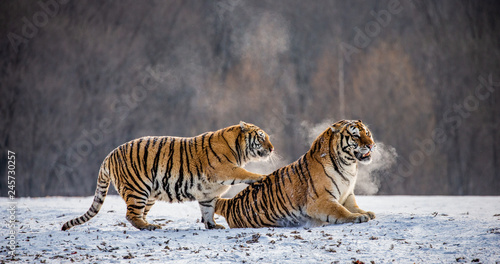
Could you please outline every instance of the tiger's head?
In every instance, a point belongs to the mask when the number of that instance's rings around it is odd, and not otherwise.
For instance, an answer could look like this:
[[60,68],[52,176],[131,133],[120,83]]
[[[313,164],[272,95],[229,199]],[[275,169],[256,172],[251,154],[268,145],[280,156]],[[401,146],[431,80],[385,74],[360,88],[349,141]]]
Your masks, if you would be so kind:
[[369,164],[372,159],[371,154],[375,145],[372,135],[369,129],[363,124],[361,120],[343,120],[332,124],[331,129],[334,133],[339,133],[340,137],[339,138],[341,147],[343,152],[346,152],[363,164]]
[[252,124],[246,123],[240,120],[240,125],[242,133],[244,133],[245,141],[248,152],[248,156],[252,158],[261,159],[265,159],[270,156],[274,149],[269,137],[263,130],[256,126]]

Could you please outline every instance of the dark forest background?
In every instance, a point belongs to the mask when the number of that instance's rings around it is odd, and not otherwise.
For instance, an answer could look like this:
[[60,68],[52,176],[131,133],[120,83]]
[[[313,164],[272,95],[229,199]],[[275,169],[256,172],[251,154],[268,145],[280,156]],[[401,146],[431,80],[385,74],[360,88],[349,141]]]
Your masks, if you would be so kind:
[[271,1],[80,1],[62,0],[14,1],[0,1],[0,174],[0,196],[7,196],[7,149],[16,152],[16,196],[93,195],[99,167],[105,156],[118,145],[135,138],[148,135],[193,136],[235,124],[241,120],[256,124],[269,133],[281,160],[275,167],[294,161],[309,148],[311,133],[320,124],[345,119],[361,119],[370,127],[377,141],[397,152],[396,164],[371,176],[382,194],[500,195],[500,18],[500,1]]

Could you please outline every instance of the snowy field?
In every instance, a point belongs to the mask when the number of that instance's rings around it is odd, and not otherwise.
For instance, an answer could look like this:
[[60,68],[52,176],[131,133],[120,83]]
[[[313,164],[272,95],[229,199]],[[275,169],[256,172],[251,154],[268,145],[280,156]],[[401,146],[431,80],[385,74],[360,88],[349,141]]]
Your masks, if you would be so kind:
[[[65,232],[59,230],[64,222],[84,213],[91,204],[92,197],[70,197],[22,198],[15,200],[17,234],[15,241],[17,245],[14,258],[8,256],[10,250],[7,246],[11,241],[9,234],[10,200],[0,197],[3,242],[0,247],[0,263],[212,263],[455,263],[500,263],[500,197],[380,196],[359,196],[358,201],[361,208],[375,212],[377,216],[375,220],[360,224],[345,224],[311,228],[276,228],[205,230],[199,221],[200,215],[197,203],[172,204],[157,202],[148,216],[149,221],[163,226],[163,230],[149,231],[140,231],[132,227],[125,219],[125,203],[117,196],[108,196],[99,214],[89,222]],[[217,217],[216,221],[228,227],[223,217]]]

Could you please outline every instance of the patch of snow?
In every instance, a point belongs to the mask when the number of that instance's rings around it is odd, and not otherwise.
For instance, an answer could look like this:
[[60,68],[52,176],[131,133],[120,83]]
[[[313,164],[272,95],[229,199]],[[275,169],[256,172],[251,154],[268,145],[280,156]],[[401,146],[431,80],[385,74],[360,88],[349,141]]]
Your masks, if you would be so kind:
[[[358,261],[366,263],[448,263],[463,262],[500,263],[500,197],[442,196],[356,196],[361,209],[375,211],[377,218],[366,223],[332,225],[313,228],[274,228],[206,230],[199,220],[201,216],[198,204],[194,202],[175,204],[157,202],[148,215],[148,221],[162,225],[164,229],[152,231],[140,231],[131,226],[125,218],[125,202],[118,196],[108,196],[99,214],[88,222],[67,231],[60,230],[63,223],[86,212],[92,202],[92,197],[68,197],[20,198],[15,200],[16,216],[16,254],[13,259],[9,254],[9,210],[12,201],[0,197],[3,242],[0,246],[0,263],[67,263],[74,262],[123,263],[162,263],[166,262],[179,263],[350,263]],[[217,223],[228,226],[223,217],[217,216]]]

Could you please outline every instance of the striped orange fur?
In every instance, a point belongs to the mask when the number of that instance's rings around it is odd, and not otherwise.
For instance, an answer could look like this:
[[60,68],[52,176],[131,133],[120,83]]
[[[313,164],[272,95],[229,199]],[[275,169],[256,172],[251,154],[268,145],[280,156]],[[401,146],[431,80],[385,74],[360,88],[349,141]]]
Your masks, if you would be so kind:
[[213,132],[208,132],[195,137],[188,138],[161,136],[163,137],[145,137],[133,140],[118,147],[105,158],[100,169],[93,203],[85,214],[67,222],[63,225],[62,230],[67,230],[73,226],[82,224],[88,221],[98,213],[106,196],[111,181],[114,185],[117,191],[125,201],[127,206],[126,217],[133,226],[139,229],[153,230],[161,227],[146,222],[146,216],[157,199],[169,202],[198,201],[202,212],[202,220],[207,228],[224,228],[214,222],[214,213],[215,199],[227,190],[230,185],[240,183],[250,183],[260,180],[264,175],[249,172],[242,168],[248,162],[266,158],[272,153],[273,147],[267,134],[255,125],[240,122],[239,125],[232,126]]
[[353,192],[356,180],[358,168],[358,162],[367,163],[371,162],[371,151],[375,144],[369,130],[361,121],[349,121],[343,120],[334,124],[317,137],[309,151],[293,163],[275,171],[261,180],[250,185],[231,199],[217,199],[215,210],[217,214],[224,216],[231,228],[297,226],[308,224],[313,226],[329,223],[364,222],[375,218],[375,213],[361,210],[356,203],[355,197]]

